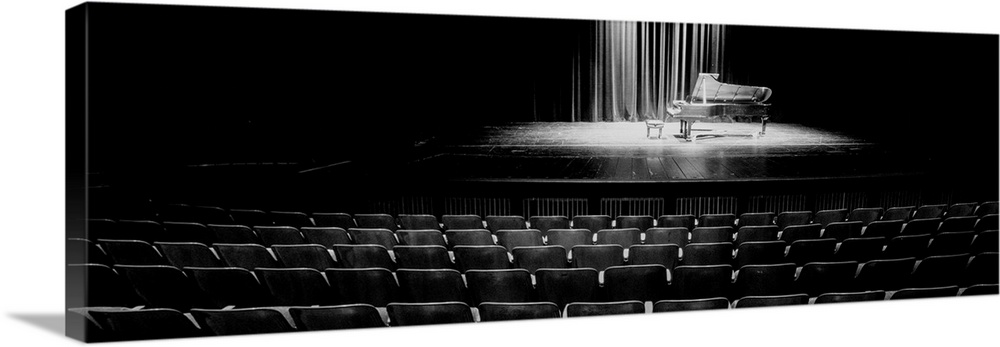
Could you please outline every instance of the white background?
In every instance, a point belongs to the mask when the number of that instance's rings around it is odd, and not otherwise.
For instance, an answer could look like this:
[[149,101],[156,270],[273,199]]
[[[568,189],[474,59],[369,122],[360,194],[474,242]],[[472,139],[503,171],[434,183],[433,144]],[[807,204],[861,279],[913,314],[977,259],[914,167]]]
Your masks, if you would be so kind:
[[[62,315],[64,304],[64,218],[65,174],[64,11],[80,2],[9,0],[0,5],[0,154],[0,209],[0,298],[4,312],[0,314],[0,344],[77,344],[62,335]],[[494,346],[555,344],[620,345],[642,342],[659,345],[687,344],[816,345],[891,345],[906,344],[948,346],[995,344],[1000,312],[1000,296],[743,310],[481,324],[173,340],[126,343],[147,345],[180,344],[203,346],[231,343],[249,346],[288,344],[459,345]],[[1000,33],[999,11],[985,1],[840,1],[806,5],[791,1],[686,1],[680,4],[628,1],[489,1],[375,1],[359,2],[291,0],[225,1],[130,1],[135,3],[198,4],[249,7],[317,9],[514,16],[696,22],[765,25],[991,33]],[[951,95],[934,95],[935,91],[960,90],[960,86],[895,86],[889,81],[875,79],[858,83],[886,83],[886,88],[915,88],[915,102],[932,101],[937,105],[963,101]],[[953,69],[956,74],[977,74],[976,66],[928,66],[933,69]],[[809,71],[801,71],[803,87],[824,83],[809,78]],[[850,99],[835,104],[850,113]]]

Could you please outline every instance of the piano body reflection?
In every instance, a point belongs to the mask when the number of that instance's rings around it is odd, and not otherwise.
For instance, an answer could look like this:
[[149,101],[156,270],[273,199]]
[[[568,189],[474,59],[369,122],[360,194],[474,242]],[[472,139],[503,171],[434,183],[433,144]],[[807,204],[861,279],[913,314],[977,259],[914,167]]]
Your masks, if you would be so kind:
[[711,73],[700,73],[691,94],[687,99],[674,101],[674,105],[681,111],[671,116],[680,120],[681,126],[680,130],[685,139],[693,140],[699,136],[730,136],[736,134],[716,133],[697,134],[694,138],[691,134],[691,128],[696,121],[712,118],[722,118],[731,120],[738,117],[760,117],[762,126],[760,133],[751,135],[741,134],[736,136],[756,136],[764,134],[769,116],[769,104],[764,103],[770,98],[772,91],[768,87],[746,86],[719,82],[718,78],[719,74]]

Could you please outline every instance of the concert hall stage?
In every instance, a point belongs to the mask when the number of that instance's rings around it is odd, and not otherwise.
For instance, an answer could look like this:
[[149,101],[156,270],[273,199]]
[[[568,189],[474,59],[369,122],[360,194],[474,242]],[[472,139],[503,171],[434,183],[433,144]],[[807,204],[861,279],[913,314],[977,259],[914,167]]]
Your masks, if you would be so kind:
[[[679,133],[679,123],[667,123],[660,139],[655,128],[647,138],[645,122],[629,122],[565,123],[518,123],[451,132],[443,137],[433,139],[420,146],[425,155],[406,165],[406,173],[450,181],[569,182],[644,182],[745,181],[911,176],[923,174],[927,165],[901,151],[845,134],[802,125],[775,123],[768,124],[765,135],[759,137],[741,136],[706,137],[686,142]],[[760,123],[696,123],[692,134],[723,133],[730,135],[750,135],[761,131]]]

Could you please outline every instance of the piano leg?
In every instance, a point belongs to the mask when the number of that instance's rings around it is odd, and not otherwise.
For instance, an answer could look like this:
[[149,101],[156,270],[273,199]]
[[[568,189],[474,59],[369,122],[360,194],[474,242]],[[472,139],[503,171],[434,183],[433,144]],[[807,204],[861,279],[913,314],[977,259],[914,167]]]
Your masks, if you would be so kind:
[[682,135],[686,135],[685,130],[686,121],[684,120],[680,120],[679,125],[680,123],[680,132]]
[[760,134],[760,135],[764,135],[766,131],[766,127],[769,116],[763,116],[761,117],[762,123],[762,130]]

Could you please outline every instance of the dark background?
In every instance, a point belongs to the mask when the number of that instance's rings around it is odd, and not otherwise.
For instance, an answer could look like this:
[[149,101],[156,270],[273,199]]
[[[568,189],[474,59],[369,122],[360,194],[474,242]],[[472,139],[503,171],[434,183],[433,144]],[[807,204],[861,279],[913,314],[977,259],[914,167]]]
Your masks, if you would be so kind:
[[[433,139],[484,125],[536,120],[560,120],[558,113],[536,116],[536,110],[556,107],[567,92],[571,58],[593,21],[290,10],[103,4],[87,4],[88,170],[91,185],[129,186],[169,190],[181,186],[212,186],[224,181],[234,192],[252,185],[277,191],[301,189],[299,184],[279,180],[343,181],[346,170],[321,170],[309,176],[295,176],[294,172],[349,160],[354,168],[372,168],[359,176],[370,180],[393,179],[400,163],[433,150]],[[948,172],[947,180],[984,180],[995,186],[998,169],[998,35],[992,35],[730,26],[726,41],[727,68],[735,83],[772,87],[773,120],[848,132],[927,159],[935,172]],[[215,164],[212,169],[190,170],[189,165]],[[84,57],[68,56],[69,64]]]

